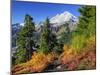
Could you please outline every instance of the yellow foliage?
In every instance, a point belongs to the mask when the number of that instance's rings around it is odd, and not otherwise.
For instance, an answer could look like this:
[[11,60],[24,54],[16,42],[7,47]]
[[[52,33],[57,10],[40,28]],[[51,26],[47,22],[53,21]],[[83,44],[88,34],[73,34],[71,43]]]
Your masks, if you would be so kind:
[[69,49],[69,46],[65,44],[64,43],[63,50],[65,51]]
[[26,73],[27,71],[28,73],[31,72],[29,73],[34,72],[40,72],[44,70],[47,66],[48,64],[53,62],[55,57],[56,57],[56,54],[52,52],[48,54],[38,53],[34,52],[32,56],[32,59],[29,61],[28,61],[25,63],[18,65],[19,69],[15,69],[18,67],[14,67],[13,70],[15,71],[14,74]]
[[96,51],[96,40],[95,36],[93,36],[89,38],[86,40],[86,46],[82,49],[85,51],[90,51],[91,50]]
[[52,52],[47,55],[47,59],[49,63],[52,63],[56,57],[57,56],[56,53]]
[[91,45],[95,45],[96,43],[96,38],[97,37],[94,36],[90,37],[88,40],[87,38],[86,44],[89,45],[87,44]]
[[75,50],[73,48],[69,47],[66,45],[64,45],[63,50],[64,48],[64,52],[60,55],[61,62],[64,64],[70,61],[74,58],[75,58],[76,54]]
[[[46,61],[47,59],[45,54],[41,53],[34,53],[31,60],[27,62],[27,64],[31,64],[33,66],[39,66],[44,63],[44,64],[48,62]],[[42,62],[43,61],[45,62]]]

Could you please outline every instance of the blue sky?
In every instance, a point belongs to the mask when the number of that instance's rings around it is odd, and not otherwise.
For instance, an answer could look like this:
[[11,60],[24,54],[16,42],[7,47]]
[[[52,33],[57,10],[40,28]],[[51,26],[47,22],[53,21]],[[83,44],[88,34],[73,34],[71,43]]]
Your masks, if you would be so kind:
[[36,22],[34,23],[39,23],[40,21],[44,21],[46,17],[49,17],[50,18],[54,16],[59,13],[59,14],[65,12],[63,11],[68,11],[74,15],[78,17],[80,14],[78,11],[78,8],[81,6],[79,5],[64,4],[60,4],[50,3],[46,3],[32,2],[18,1],[12,1],[12,24],[17,23],[23,23],[24,21],[25,14],[28,14],[32,16],[34,21]]

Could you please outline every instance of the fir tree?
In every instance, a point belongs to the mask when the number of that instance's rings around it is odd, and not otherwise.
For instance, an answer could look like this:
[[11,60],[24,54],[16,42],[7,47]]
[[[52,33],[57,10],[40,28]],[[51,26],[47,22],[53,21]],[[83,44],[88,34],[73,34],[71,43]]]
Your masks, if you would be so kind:
[[46,53],[51,52],[49,51],[54,50],[54,48],[57,44],[57,40],[55,35],[54,35],[50,29],[50,23],[48,18],[47,18],[44,24],[43,28],[41,32],[40,41],[40,45],[39,52]]
[[96,30],[96,7],[94,6],[83,6],[79,8],[80,15],[79,20],[79,22],[76,29],[72,34],[72,47],[77,48],[75,49],[79,50],[85,46],[85,44],[86,40],[92,36],[95,36]]
[[42,30],[40,36],[41,34],[40,39],[40,45],[39,52],[46,53],[49,51],[49,45],[48,47],[49,41],[48,41],[50,30],[49,31],[50,22],[49,24],[49,19],[47,17],[45,24],[44,22],[44,26]]
[[32,23],[33,18],[29,15],[26,15],[25,18],[24,22],[24,26],[18,34],[17,43],[18,50],[16,55],[17,59],[16,57],[16,63],[19,63],[24,62],[30,59],[33,51],[33,48],[32,48],[34,44],[34,40],[32,39],[34,30],[35,30],[35,25],[33,21]]
[[77,29],[80,34],[84,34],[84,35],[89,37],[93,35],[95,35],[96,23],[95,25],[96,21],[96,7],[94,6],[84,6],[80,8],[79,11],[81,16],[79,17],[79,21],[78,28]]
[[64,26],[65,30],[61,35],[61,36],[59,40],[60,43],[63,44],[69,44],[70,42],[71,33],[70,30],[69,25],[70,24],[66,23],[62,26]]

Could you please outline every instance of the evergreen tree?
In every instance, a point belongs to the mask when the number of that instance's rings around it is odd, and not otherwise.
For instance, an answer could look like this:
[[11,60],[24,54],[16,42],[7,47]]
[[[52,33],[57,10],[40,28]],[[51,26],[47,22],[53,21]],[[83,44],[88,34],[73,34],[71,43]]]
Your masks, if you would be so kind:
[[70,24],[66,23],[62,26],[64,26],[65,30],[61,35],[60,39],[59,40],[60,43],[63,44],[69,44],[70,42],[70,38],[71,34],[70,30],[69,25]]
[[19,63],[24,62],[30,59],[33,51],[33,48],[32,48],[34,45],[34,40],[32,39],[34,30],[35,30],[35,26],[33,21],[32,23],[33,18],[29,15],[26,15],[25,18],[24,22],[24,26],[21,30],[17,35],[18,35],[17,42],[18,51],[17,51],[16,55],[17,59],[16,57],[16,63]]
[[40,39],[40,45],[39,52],[46,53],[49,51],[49,44],[48,46],[49,42],[48,40],[50,31],[49,29],[50,23],[49,24],[49,19],[47,17],[45,24],[44,22],[44,26],[42,30],[40,36],[41,34]]
[[84,35],[89,37],[90,36],[95,35],[96,23],[95,25],[96,21],[96,7],[94,6],[82,6],[79,10],[81,16],[79,18],[79,22],[77,30],[80,34],[84,34]]
[[79,24],[78,24],[76,29],[72,34],[72,46],[78,50],[79,50],[85,46],[85,44],[86,40],[92,36],[95,36],[96,26],[95,22],[96,24],[96,7],[94,6],[83,6],[79,8],[80,15],[79,20]]
[[46,53],[51,52],[49,51],[56,49],[54,48],[57,44],[57,40],[56,37],[52,32],[50,29],[50,23],[48,18],[47,18],[44,24],[43,28],[41,32],[40,41],[40,45],[39,52]]

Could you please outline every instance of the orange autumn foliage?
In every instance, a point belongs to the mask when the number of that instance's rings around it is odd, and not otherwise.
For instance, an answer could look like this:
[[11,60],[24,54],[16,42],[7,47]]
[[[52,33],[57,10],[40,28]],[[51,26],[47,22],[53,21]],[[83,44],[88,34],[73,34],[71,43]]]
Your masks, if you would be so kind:
[[32,59],[31,60],[26,62],[27,63],[20,64],[14,67],[13,66],[12,73],[15,74],[27,73],[38,72],[42,72],[48,65],[48,64],[52,63],[56,55],[54,55],[56,54],[52,52],[48,54],[38,53],[34,52],[32,56]]
[[69,47],[66,45],[64,45],[63,49],[64,51],[60,56],[61,61],[64,65],[65,64],[70,61],[74,59],[76,55],[76,53],[74,49]]
[[67,70],[75,70],[80,69],[78,70],[83,69],[95,69],[96,67],[96,51],[95,53],[96,50],[95,37],[91,37],[87,39],[86,42],[86,46],[82,49],[80,53],[78,53],[75,51],[76,50],[71,47],[66,46],[68,45],[64,45],[63,50],[65,51],[60,55],[60,59],[63,66],[64,65],[65,66]]

